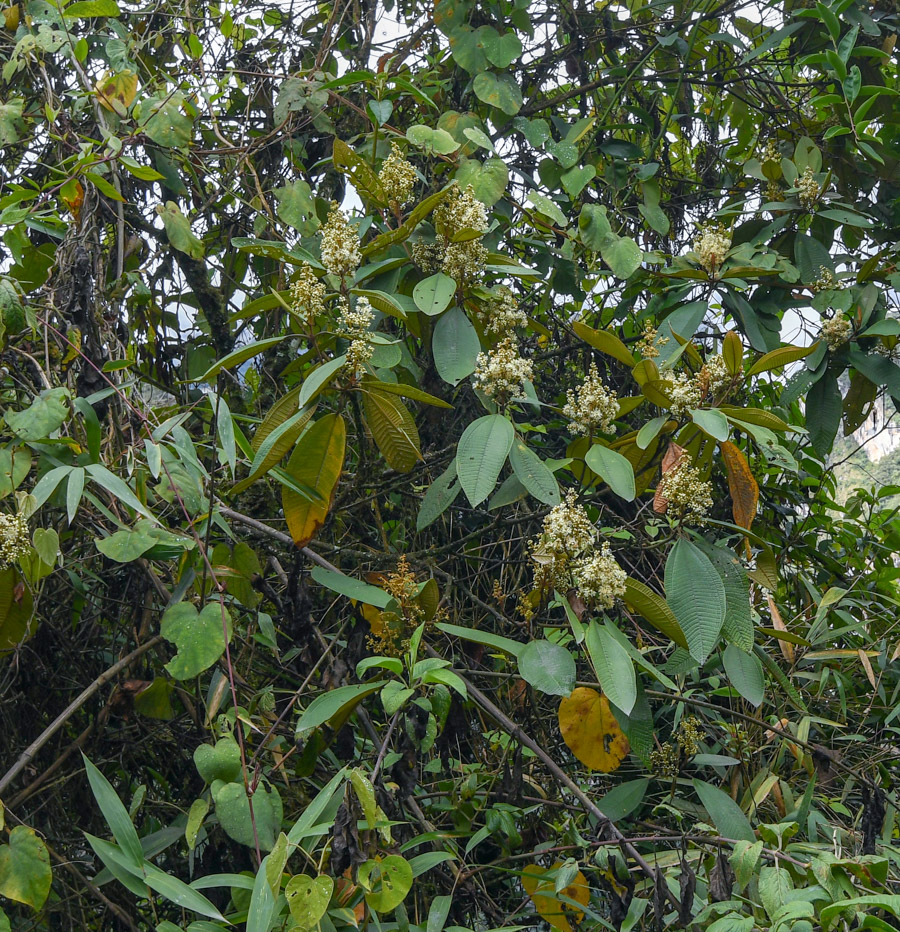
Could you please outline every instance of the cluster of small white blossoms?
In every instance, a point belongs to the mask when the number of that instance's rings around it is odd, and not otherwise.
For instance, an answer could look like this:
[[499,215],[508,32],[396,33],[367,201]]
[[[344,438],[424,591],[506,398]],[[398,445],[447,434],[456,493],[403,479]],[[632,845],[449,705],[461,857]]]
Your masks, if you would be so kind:
[[322,230],[321,249],[321,260],[328,272],[341,278],[345,278],[359,267],[362,258],[358,233],[350,224],[346,216],[336,203],[333,201],[327,220]]
[[411,253],[413,261],[423,272],[429,275],[436,273],[441,270],[443,259],[443,247],[440,243],[418,242],[412,245]]
[[709,224],[700,228],[700,232],[693,245],[694,251],[698,258],[699,263],[712,277],[716,274],[731,247],[732,241],[731,233],[723,226],[719,224]]
[[510,332],[519,327],[526,328],[528,321],[527,316],[521,309],[515,294],[507,286],[501,286],[494,295],[487,303],[483,315],[487,332],[496,335],[502,335]]
[[500,404],[504,404],[514,398],[521,397],[524,393],[524,383],[533,378],[533,367],[531,361],[520,356],[517,341],[511,334],[503,339],[486,353],[479,353],[476,360],[476,367],[473,377],[473,385]]
[[657,329],[653,327],[652,322],[646,321],[641,338],[636,345],[636,350],[643,359],[652,359],[659,356],[659,348],[669,342],[667,337],[659,338]]
[[611,609],[617,599],[625,595],[627,574],[618,564],[612,554],[608,543],[604,542],[599,550],[579,558],[575,561],[573,569],[578,591],[583,601],[591,607],[602,609]]
[[30,549],[30,542],[27,522],[23,515],[19,514],[12,515],[0,514],[0,570],[4,570],[14,563],[21,557],[28,553]]
[[597,532],[583,506],[577,503],[574,491],[570,490],[565,499],[545,516],[541,535],[531,546],[535,577],[535,586],[542,589],[552,586],[565,592],[574,585],[587,605],[606,609],[611,608],[616,600],[624,595],[626,575],[612,555],[608,543],[604,542],[599,550],[594,549]]
[[679,372],[675,376],[667,393],[670,400],[670,412],[677,417],[684,417],[690,409],[698,407],[702,398],[702,389],[698,379],[691,376],[684,372]]
[[706,360],[698,376],[698,382],[703,394],[715,396],[731,385],[733,377],[722,355],[717,353]]
[[822,188],[816,180],[811,166],[807,166],[797,183],[798,197],[800,204],[807,210],[812,212],[822,192]]
[[692,463],[687,455],[682,455],[674,467],[662,477],[659,488],[660,493],[668,505],[667,512],[685,523],[702,524],[713,504],[711,483],[702,479],[699,471]]
[[299,315],[311,320],[317,315],[324,313],[324,298],[327,290],[325,284],[319,281],[313,270],[308,264],[304,264],[301,268],[298,278],[292,283],[290,291],[292,309]]
[[781,157],[774,140],[770,138],[767,142],[765,149],[763,149],[759,156],[759,161],[763,164],[767,164],[780,162]]
[[359,297],[356,302],[355,309],[351,311],[346,298],[341,298],[339,306],[339,325],[342,332],[350,341],[346,354],[347,359],[346,366],[355,373],[359,372],[372,356],[374,347],[370,341],[369,329],[375,317],[375,313],[366,297]]
[[843,290],[845,287],[845,283],[837,279],[832,271],[824,266],[820,266],[819,273],[819,277],[812,283],[811,288],[814,293],[829,290]]
[[830,351],[835,351],[848,341],[851,335],[852,329],[851,323],[844,316],[838,315],[823,322],[821,328],[820,336],[826,343]]
[[591,362],[588,375],[576,391],[569,389],[567,393],[567,402],[563,408],[563,414],[571,420],[570,428],[574,434],[589,435],[597,431],[604,433],[609,433],[618,414],[619,404],[616,393],[605,386],[600,377],[595,363]]
[[[481,242],[482,234],[488,230],[489,222],[486,206],[475,197],[472,187],[468,185],[464,192],[455,187],[434,212],[434,220],[437,230],[436,243],[443,251],[441,270],[462,285],[477,279],[483,270],[488,252]],[[472,237],[453,243],[453,238],[464,231],[470,233]]]
[[392,141],[390,154],[383,164],[378,176],[391,208],[397,210],[406,204],[411,198],[417,178],[415,169],[411,163],[407,161],[397,143]]

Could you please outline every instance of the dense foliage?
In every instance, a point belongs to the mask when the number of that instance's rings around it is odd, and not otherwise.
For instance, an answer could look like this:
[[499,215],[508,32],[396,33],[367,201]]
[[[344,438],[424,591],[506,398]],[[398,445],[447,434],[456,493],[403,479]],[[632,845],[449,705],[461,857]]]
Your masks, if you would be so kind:
[[0,724],[3,740],[0,930],[217,930],[690,929],[729,932],[900,928],[897,767],[900,697],[897,487],[862,487],[838,501],[834,474],[873,405],[900,399],[898,13],[894,1],[530,3],[525,0],[340,0],[322,5],[21,0],[2,11],[0,88]]

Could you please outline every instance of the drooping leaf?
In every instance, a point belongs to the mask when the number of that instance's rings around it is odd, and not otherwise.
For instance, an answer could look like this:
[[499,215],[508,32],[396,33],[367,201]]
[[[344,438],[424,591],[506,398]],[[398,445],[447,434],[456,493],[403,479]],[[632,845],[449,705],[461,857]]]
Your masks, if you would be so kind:
[[341,415],[334,413],[324,416],[314,423],[301,438],[288,463],[287,472],[293,480],[316,491],[320,497],[318,501],[309,501],[287,487],[283,488],[282,495],[283,507],[289,530],[298,548],[304,546],[310,541],[327,517],[344,461],[346,434],[345,424]]
[[633,501],[636,496],[634,469],[630,461],[621,454],[601,444],[592,445],[585,456],[585,464],[606,482],[614,493],[626,501]]
[[629,577],[626,581],[625,604],[681,647],[687,649],[688,645],[684,634],[671,608],[663,597],[641,582]]
[[508,419],[498,414],[483,416],[468,425],[462,435],[458,445],[456,463],[460,484],[473,508],[484,501],[492,492],[515,439],[514,430]]
[[724,655],[724,666],[730,682],[745,700],[757,707],[762,704],[765,693],[765,678],[761,662],[754,654],[745,652],[733,644],[729,644],[726,648]]
[[579,761],[591,769],[608,773],[617,770],[629,751],[629,743],[610,708],[608,699],[589,687],[579,687],[561,701],[558,713],[560,731],[566,744]]
[[593,620],[586,630],[586,645],[603,693],[610,701],[627,715],[631,713],[637,698],[637,686],[634,666],[630,656],[621,644],[603,627]]
[[270,851],[273,847],[281,828],[283,817],[283,807],[280,795],[275,787],[262,782],[258,783],[252,795],[252,819],[251,814],[251,801],[242,782],[227,782],[215,787],[213,793],[216,815],[224,831],[237,842],[251,848],[255,847],[257,839],[261,850]]
[[400,399],[389,393],[379,391],[373,386],[363,392],[363,409],[367,423],[378,446],[389,466],[399,472],[408,472],[421,459],[419,434],[412,416]]
[[693,785],[702,803],[712,819],[713,823],[719,832],[725,837],[733,839],[740,839],[752,842],[756,841],[756,836],[746,816],[736,802],[726,793],[720,789],[702,780],[694,779]]
[[564,646],[545,640],[536,640],[528,643],[520,650],[517,657],[519,672],[523,679],[540,692],[550,695],[568,696],[574,687],[576,675],[576,665],[571,653]]
[[515,439],[509,453],[509,459],[514,473],[521,483],[536,499],[544,504],[551,505],[559,504],[560,496],[558,484],[553,474],[550,470],[534,451],[527,447],[523,441]]
[[725,464],[729,488],[732,500],[732,509],[735,524],[750,530],[757,513],[759,494],[758,484],[742,451],[733,443],[726,441],[720,447],[723,460]]
[[432,338],[432,350],[435,366],[442,379],[450,384],[455,385],[474,372],[478,354],[481,348],[477,332],[463,311],[458,307],[452,307],[439,318],[435,327]]
[[9,899],[29,906],[35,910],[41,909],[49,895],[52,879],[49,853],[44,843],[31,828],[18,824],[10,832],[7,844],[0,846],[0,894]]

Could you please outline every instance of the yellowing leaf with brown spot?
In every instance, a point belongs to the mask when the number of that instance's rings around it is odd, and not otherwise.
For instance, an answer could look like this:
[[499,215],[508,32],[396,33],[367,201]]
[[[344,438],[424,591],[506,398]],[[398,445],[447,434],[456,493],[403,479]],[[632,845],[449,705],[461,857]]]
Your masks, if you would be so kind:
[[594,770],[605,772],[615,771],[630,751],[629,743],[611,710],[607,698],[589,687],[578,687],[569,696],[561,701],[558,712],[559,725],[564,741],[579,761]]
[[286,471],[294,481],[315,491],[320,497],[311,501],[284,485],[282,493],[283,509],[290,533],[297,546],[306,546],[324,522],[328,513],[342,468],[345,454],[346,430],[343,418],[337,414],[329,414],[317,421],[301,438],[290,459]]
[[537,865],[529,865],[523,871],[522,882],[539,915],[553,927],[563,932],[573,932],[566,914],[572,915],[579,922],[584,916],[584,911],[565,902],[562,897],[585,906],[589,903],[590,890],[586,879],[582,872],[578,871],[573,881],[558,894],[555,891],[555,884],[551,873],[562,866],[562,862],[556,862],[548,871]]
[[106,73],[97,84],[95,89],[100,105],[108,111],[124,116],[136,97],[138,82],[138,76],[134,72],[124,71],[117,74]]
[[759,486],[742,451],[730,441],[719,444],[726,467],[729,490],[731,495],[734,521],[739,526],[749,530],[756,515],[759,496]]

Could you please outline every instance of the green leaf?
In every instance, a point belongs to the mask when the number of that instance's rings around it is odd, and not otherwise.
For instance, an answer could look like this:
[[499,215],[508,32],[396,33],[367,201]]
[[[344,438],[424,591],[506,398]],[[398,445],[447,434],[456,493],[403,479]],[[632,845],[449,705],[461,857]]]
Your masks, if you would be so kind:
[[10,831],[8,844],[0,846],[0,894],[13,901],[25,904],[36,910],[41,909],[49,895],[52,879],[49,853],[45,845],[32,829],[18,824]]
[[296,732],[299,734],[321,725],[338,715],[354,708],[363,699],[385,685],[385,681],[379,681],[374,683],[360,684],[339,687],[323,694],[314,699],[301,715],[296,725]]
[[707,435],[720,442],[727,441],[729,434],[729,424],[727,418],[718,409],[690,409],[692,421]]
[[11,98],[4,103],[0,104],[0,146],[10,146],[18,140],[25,128],[23,116],[25,102],[23,98]]
[[764,698],[765,692],[765,679],[761,662],[755,655],[746,653],[734,645],[729,643],[724,653],[724,667],[731,683],[744,699],[756,707],[760,706]]
[[545,640],[536,640],[528,643],[520,650],[517,658],[520,676],[530,685],[542,693],[567,697],[571,694],[575,686],[576,674],[576,664],[571,654],[564,646]]
[[515,32],[508,32],[502,35],[487,36],[483,41],[485,53],[491,64],[500,69],[506,69],[523,54],[522,44]]
[[472,374],[475,370],[477,357],[481,348],[477,332],[465,313],[458,307],[452,307],[437,320],[432,337],[432,352],[436,369],[442,379],[452,385],[456,385],[464,378]]
[[614,787],[596,802],[597,807],[609,818],[615,822],[625,818],[633,812],[641,805],[650,783],[649,779],[643,778],[622,783]]
[[468,628],[445,622],[438,622],[435,627],[447,634],[502,651],[518,658],[525,645],[506,637],[494,634],[480,629]]
[[124,854],[133,864],[135,868],[139,870],[145,859],[138,835],[126,808],[107,779],[86,756],[82,754],[87,776],[92,792],[103,815],[118,845]]
[[254,879],[252,892],[247,910],[246,925],[246,932],[270,932],[275,911],[277,894],[280,890],[281,874],[283,870],[283,863],[278,873],[278,891],[273,890],[269,875],[272,868],[274,853],[269,853],[262,861]]
[[795,236],[794,247],[795,261],[803,282],[810,285],[821,277],[823,268],[831,272],[835,271],[834,263],[827,249],[821,242],[811,235],[799,235]]
[[252,796],[253,817],[251,821],[250,803],[244,783],[230,782],[213,787],[213,793],[216,816],[225,832],[236,841],[253,849],[258,838],[260,850],[271,851],[280,832],[283,816],[283,808],[281,798],[275,787],[259,782]]
[[449,305],[455,295],[458,286],[454,279],[440,272],[439,272],[417,283],[413,291],[413,298],[419,310],[429,316],[436,316],[442,313]]
[[509,454],[510,464],[516,476],[522,484],[536,499],[544,504],[551,505],[559,504],[561,499],[558,484],[553,474],[536,453],[527,447],[523,441],[516,439],[512,445]]
[[434,129],[425,125],[419,124],[411,127],[407,130],[406,137],[411,144],[422,149],[427,153],[441,155],[446,155],[456,151],[459,147],[459,143],[444,129]]
[[280,219],[305,235],[310,235],[315,232],[318,224],[314,211],[314,202],[310,186],[304,180],[297,180],[275,189],[275,195],[278,203],[277,212]]
[[412,886],[413,872],[409,863],[399,855],[390,855],[381,860],[369,860],[359,866],[357,878],[359,884],[366,890],[365,899],[372,910],[379,913],[390,912],[402,903]]
[[307,377],[303,383],[298,400],[299,407],[303,408],[325,388],[346,363],[346,355],[341,355],[319,366]]
[[619,337],[609,331],[603,330],[596,330],[587,326],[579,321],[575,321],[572,325],[573,329],[578,336],[593,347],[609,355],[632,368],[637,364],[633,355]]
[[0,498],[11,495],[20,485],[30,471],[32,464],[32,455],[28,449],[14,446],[0,449]]
[[216,780],[227,782],[237,781],[241,774],[241,761],[240,748],[236,740],[229,734],[218,739],[215,745],[204,744],[198,745],[193,754],[193,760],[199,774],[206,784],[211,784]]
[[679,538],[675,543],[667,559],[665,570],[666,598],[686,638],[691,655],[699,663],[703,663],[717,644],[725,618],[726,601],[724,584],[721,577],[706,555],[694,544],[685,538]]
[[[492,157],[487,159],[482,163],[475,159],[463,158],[454,176],[456,181],[463,190],[468,186],[472,186],[474,195],[487,206],[491,207],[498,202],[505,192],[509,182],[509,170],[505,163],[499,157]],[[465,132],[476,132],[473,128]]]
[[190,222],[174,201],[167,201],[165,205],[157,207],[157,211],[163,222],[168,239],[171,246],[197,260],[202,259],[206,253],[202,242],[192,231]]
[[453,502],[461,491],[461,487],[458,482],[456,462],[455,458],[446,471],[432,482],[425,494],[419,509],[416,522],[416,530],[421,531],[430,526]]
[[198,378],[187,380],[193,382],[211,382],[222,370],[231,370],[252,358],[283,342],[286,337],[280,336],[252,342],[235,350],[218,360]]
[[327,910],[334,890],[334,880],[329,876],[323,875],[313,878],[307,875],[296,875],[289,880],[285,887],[284,893],[292,917],[300,929],[315,929]]
[[593,204],[585,204],[581,210],[578,223],[581,240],[587,248],[593,252],[599,252],[606,239],[612,233],[605,206]]
[[589,468],[608,484],[611,490],[617,495],[627,501],[633,501],[636,496],[634,469],[630,461],[621,454],[601,444],[593,444],[585,456],[585,462]]
[[536,207],[538,211],[551,219],[562,228],[568,226],[568,220],[565,215],[556,203],[550,198],[532,189],[528,195],[528,200]]
[[722,579],[725,591],[726,609],[722,632],[726,639],[746,653],[753,649],[754,638],[754,630],[750,607],[749,583],[746,571],[741,563],[732,551],[724,547],[713,545],[702,538],[695,543],[708,557]]
[[643,259],[643,253],[639,246],[631,238],[611,236],[605,238],[600,248],[600,252],[604,261],[618,278],[627,279],[639,268]]
[[144,861],[143,871],[147,886],[175,905],[215,920],[225,921],[224,917],[219,911],[208,899],[176,877],[161,870],[151,863]]
[[626,592],[624,598],[626,605],[685,650],[689,649],[687,641],[672,610],[664,598],[641,582],[629,577],[626,581]]
[[840,423],[842,408],[842,397],[837,378],[830,372],[826,372],[808,391],[806,403],[806,425],[812,445],[816,453],[823,459],[831,452]]
[[900,918],[900,895],[882,894],[869,895],[840,899],[836,902],[823,907],[820,916],[822,927],[827,932],[831,927],[833,919],[839,919],[846,909],[853,909],[857,917],[876,909],[882,909],[895,918]]
[[515,438],[514,428],[506,418],[498,414],[484,416],[469,424],[459,441],[456,462],[459,481],[471,505],[475,508],[492,493]]
[[69,418],[71,394],[67,388],[56,388],[43,391],[33,399],[29,407],[21,411],[6,410],[4,417],[8,428],[21,439],[28,441],[36,441],[48,439]]
[[606,628],[598,625],[596,621],[592,621],[586,631],[586,645],[602,691],[613,705],[620,709],[625,715],[630,715],[637,700],[637,682],[633,663],[628,653],[609,632]]
[[231,617],[222,603],[215,601],[206,604],[200,612],[190,603],[178,603],[169,608],[163,616],[160,629],[162,636],[177,646],[176,656],[165,665],[168,672],[177,680],[186,680],[198,675],[217,662],[225,651],[226,637],[230,640],[232,633]]
[[753,364],[747,372],[748,377],[763,372],[782,367],[806,357],[816,350],[820,345],[818,341],[804,347],[789,346],[781,347],[765,354]]
[[73,19],[82,18],[107,17],[120,17],[120,10],[117,3],[112,0],[79,0],[64,8],[63,15],[67,18]]
[[724,837],[755,842],[756,836],[747,818],[741,809],[728,794],[706,782],[694,778],[693,784],[696,791],[719,833]]
[[732,853],[729,857],[729,861],[733,867],[739,890],[743,890],[751,880],[759,864],[764,845],[762,841],[751,842],[747,840],[739,840],[735,845]]
[[355,600],[383,609],[387,607],[393,597],[383,590],[355,578],[316,565],[311,571],[312,578],[318,583],[333,591]]
[[514,77],[509,74],[495,74],[491,72],[482,72],[475,76],[472,87],[476,95],[481,101],[499,109],[512,117],[521,109],[523,102],[520,88]]

